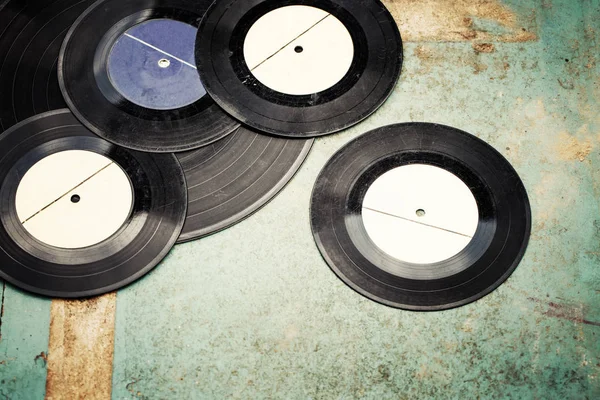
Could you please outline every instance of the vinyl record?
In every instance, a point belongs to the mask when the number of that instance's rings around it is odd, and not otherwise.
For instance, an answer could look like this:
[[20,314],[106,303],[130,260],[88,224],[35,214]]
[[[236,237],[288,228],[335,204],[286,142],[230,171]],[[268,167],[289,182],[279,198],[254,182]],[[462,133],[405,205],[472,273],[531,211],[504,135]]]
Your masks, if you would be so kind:
[[357,123],[370,115],[387,99],[399,77],[402,64],[402,41],[395,21],[380,1],[332,0],[258,0],[254,1],[225,0],[215,2],[209,9],[199,28],[196,44],[196,64],[207,91],[222,108],[243,123],[265,132],[292,137],[313,137],[336,132]]
[[0,136],[0,277],[25,290],[44,295],[70,298],[96,295],[117,289],[143,276],[163,259],[177,240],[184,223],[187,207],[187,194],[183,170],[173,154],[154,154],[128,150],[97,137],[79,123],[69,110],[62,109],[37,115],[15,125]]
[[215,232],[230,226],[247,217],[271,200],[291,179],[300,167],[308,154],[313,143],[313,139],[289,139],[263,135],[243,127],[232,134],[208,146],[193,151],[176,154],[184,170],[188,187],[188,213],[179,242],[189,241]]
[[441,310],[463,305],[485,296],[505,281],[517,266],[525,253],[531,229],[531,213],[526,190],[517,173],[505,158],[488,144],[472,135],[447,126],[422,123],[409,123],[386,126],[367,133],[350,142],[335,154],[320,173],[312,194],[311,221],[315,241],[325,260],[340,279],[359,293],[375,301],[394,307],[412,310]]
[[197,73],[194,60],[194,44],[197,28],[211,0],[100,0],[87,9],[76,21],[67,34],[59,55],[58,73],[60,88],[69,107],[79,120],[93,132],[109,141],[131,149],[154,152],[172,152],[190,150],[209,144],[228,135],[240,125],[220,109],[207,94]]
[[0,132],[29,117],[47,111],[67,107],[59,88],[57,74],[57,58],[62,43],[68,29],[84,10],[92,4],[93,0],[10,0],[0,7],[0,92],[2,96],[0,111]]

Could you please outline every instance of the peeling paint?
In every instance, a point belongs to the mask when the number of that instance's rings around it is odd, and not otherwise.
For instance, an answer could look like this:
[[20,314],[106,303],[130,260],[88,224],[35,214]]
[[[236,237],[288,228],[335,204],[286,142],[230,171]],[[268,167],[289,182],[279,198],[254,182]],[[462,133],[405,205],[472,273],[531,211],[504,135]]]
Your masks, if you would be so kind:
[[490,43],[473,43],[472,48],[473,46],[473,48],[477,54],[482,53],[492,53],[496,50],[494,44]]
[[558,138],[558,141],[556,145],[556,152],[561,160],[570,161],[577,160],[581,162],[585,161],[588,156],[593,150],[593,144],[590,139],[579,140],[575,137],[566,132],[561,132]]
[[383,2],[393,15],[400,28],[404,39],[409,42],[421,42],[425,41],[444,42],[478,41],[521,42],[537,41],[537,37],[510,8],[496,0],[383,0]]

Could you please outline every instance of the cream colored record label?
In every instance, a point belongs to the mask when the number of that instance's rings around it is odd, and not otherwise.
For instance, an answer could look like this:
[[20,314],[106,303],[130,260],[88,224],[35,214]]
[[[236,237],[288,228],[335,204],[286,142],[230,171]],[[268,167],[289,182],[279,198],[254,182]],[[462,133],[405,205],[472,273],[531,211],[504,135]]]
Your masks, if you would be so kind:
[[475,233],[478,223],[478,207],[472,192],[461,179],[444,169],[429,165],[415,164],[398,167],[389,171],[378,178],[369,188],[363,201],[362,216],[365,228],[370,238],[382,251],[399,260],[419,264],[425,264],[443,261],[455,255],[465,248]]
[[119,230],[127,220],[131,211],[133,200],[133,193],[130,180],[120,166],[103,156],[93,152],[80,150],[70,150],[53,154],[39,161],[28,170],[19,184],[16,195],[16,209],[19,220],[30,234],[45,244],[57,247],[71,249],[86,247],[99,243],[107,239]]
[[249,30],[244,42],[244,58],[253,75],[264,85],[278,92],[291,95],[307,95],[317,93],[333,87],[345,76],[351,66],[354,55],[354,45],[350,34],[344,25],[336,17],[316,7],[294,5],[278,8],[266,14],[257,20]]

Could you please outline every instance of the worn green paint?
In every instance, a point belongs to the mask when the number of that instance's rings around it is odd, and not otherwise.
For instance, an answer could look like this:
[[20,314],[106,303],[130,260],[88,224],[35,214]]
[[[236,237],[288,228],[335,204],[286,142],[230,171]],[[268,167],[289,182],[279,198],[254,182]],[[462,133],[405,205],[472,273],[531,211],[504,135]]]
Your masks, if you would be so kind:
[[[287,188],[261,211],[235,227],[199,241],[177,246],[165,261],[145,278],[118,293],[113,388],[114,399],[233,398],[370,398],[374,399],[437,398],[600,399],[600,81],[600,0],[512,0],[507,3],[540,39],[530,43],[496,43],[493,54],[476,54],[470,43],[406,43],[404,72],[393,95],[375,115],[350,130],[318,140],[305,165]],[[336,278],[321,258],[310,233],[308,206],[312,187],[321,168],[335,151],[359,134],[387,123],[425,121],[448,124],[468,131],[491,143],[513,163],[528,188],[533,212],[533,228],[530,246],[522,263],[506,283],[484,299],[456,310],[433,313],[404,312],[376,304],[358,295]],[[0,356],[9,362],[0,366],[1,390],[11,398],[42,399],[46,371],[36,355],[47,348],[49,302],[12,290],[6,289]],[[581,160],[568,156],[572,138],[584,147],[588,140],[594,149]],[[484,20],[475,22],[481,28],[492,30],[502,28]],[[418,57],[425,49],[431,58]]]
[[41,298],[27,294],[0,281],[0,296],[3,300],[3,312],[0,318],[0,399],[20,400],[43,399],[45,394],[46,366],[45,356],[48,351],[48,331],[50,315],[50,300]]

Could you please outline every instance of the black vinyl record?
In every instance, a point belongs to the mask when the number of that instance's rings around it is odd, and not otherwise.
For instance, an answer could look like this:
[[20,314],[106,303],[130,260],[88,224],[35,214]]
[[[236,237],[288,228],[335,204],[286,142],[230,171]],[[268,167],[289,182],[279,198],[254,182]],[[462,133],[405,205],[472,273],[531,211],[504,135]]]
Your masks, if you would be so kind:
[[247,217],[271,200],[290,180],[298,170],[308,154],[313,143],[313,139],[289,139],[263,135],[243,127],[228,136],[210,145],[193,151],[176,154],[184,170],[188,188],[188,215],[178,242],[185,242],[205,236],[230,226]]
[[[190,150],[209,144],[228,135],[240,125],[220,109],[204,91],[195,101],[171,107],[165,106],[155,108],[133,101],[118,88],[115,77],[111,75],[109,62],[119,41],[126,37],[130,29],[153,20],[174,21],[196,29],[211,1],[207,0],[99,0],[81,15],[68,32],[60,52],[58,70],[60,88],[70,109],[83,124],[96,134],[114,143],[136,150],[155,152],[170,152]],[[155,62],[149,63],[147,54],[130,54],[130,60],[122,61],[132,69],[122,73],[137,77],[131,81],[140,85],[163,84],[162,89],[167,91],[166,100],[178,102],[178,93],[172,89],[178,86],[183,93],[190,85],[176,80],[173,86],[168,79],[156,79],[168,73],[169,69],[159,70]],[[171,68],[177,63],[181,72],[194,65],[162,51],[150,43],[143,43],[163,57],[158,62],[172,63]],[[170,27],[154,36],[167,36],[172,29]],[[173,46],[178,46],[177,35],[167,43]],[[193,41],[189,50],[193,58]],[[145,41],[134,37],[138,44]],[[198,80],[197,72],[193,70],[193,76]]]
[[21,121],[36,114],[67,107],[58,86],[57,70],[57,60],[61,45],[68,29],[84,10],[92,4],[93,0],[10,0],[0,6],[0,92],[2,96],[0,111],[0,132]]
[[[289,137],[313,137],[332,133],[356,124],[370,115],[388,98],[399,77],[402,65],[402,41],[395,21],[383,4],[378,1],[332,0],[257,0],[253,1],[237,0],[216,1],[209,9],[199,28],[196,46],[196,63],[201,77],[212,98],[226,111],[243,123],[265,132]],[[353,55],[345,75],[336,83],[315,93],[283,93],[268,86],[257,78],[245,57],[245,40],[252,26],[268,13],[289,6],[306,6],[319,9],[338,19],[348,31],[353,48]],[[317,59],[310,65],[327,68],[328,63]],[[302,46],[296,46],[293,51],[300,54],[303,50]],[[272,36],[278,36],[278,31],[271,31]],[[293,81],[296,77],[292,76],[287,81]]]
[[[26,290],[43,295],[72,298],[95,295],[115,290],[139,278],[156,266],[168,253],[180,234],[185,218],[187,203],[187,193],[183,171],[175,156],[171,154],[152,154],[128,150],[97,137],[80,124],[68,110],[57,110],[34,116],[13,126],[0,137],[0,277]],[[126,176],[127,186],[131,185],[131,206],[123,224],[107,239],[89,246],[73,248],[57,247],[35,237],[20,220],[17,209],[17,190],[26,173],[41,160],[69,150],[82,150],[106,157],[119,167]],[[70,201],[83,207],[86,199],[73,196]],[[62,226],[53,231],[57,234],[68,228]],[[38,212],[49,209],[60,199]],[[60,182],[61,176],[56,176],[56,183]]]
[[[460,306],[476,300],[491,292],[507,279],[517,266],[525,253],[531,229],[531,211],[525,187],[516,172],[506,159],[488,144],[472,135],[447,126],[422,123],[410,123],[386,126],[367,133],[350,142],[334,155],[319,175],[312,194],[311,220],[314,237],[320,251],[331,269],[349,286],[366,297],[389,306],[412,310],[440,310]],[[408,263],[385,254],[369,237],[361,213],[367,189],[384,173],[408,164],[424,164],[441,168],[455,175],[468,187],[477,204],[478,221],[471,241],[458,254],[439,262],[424,264]]]

